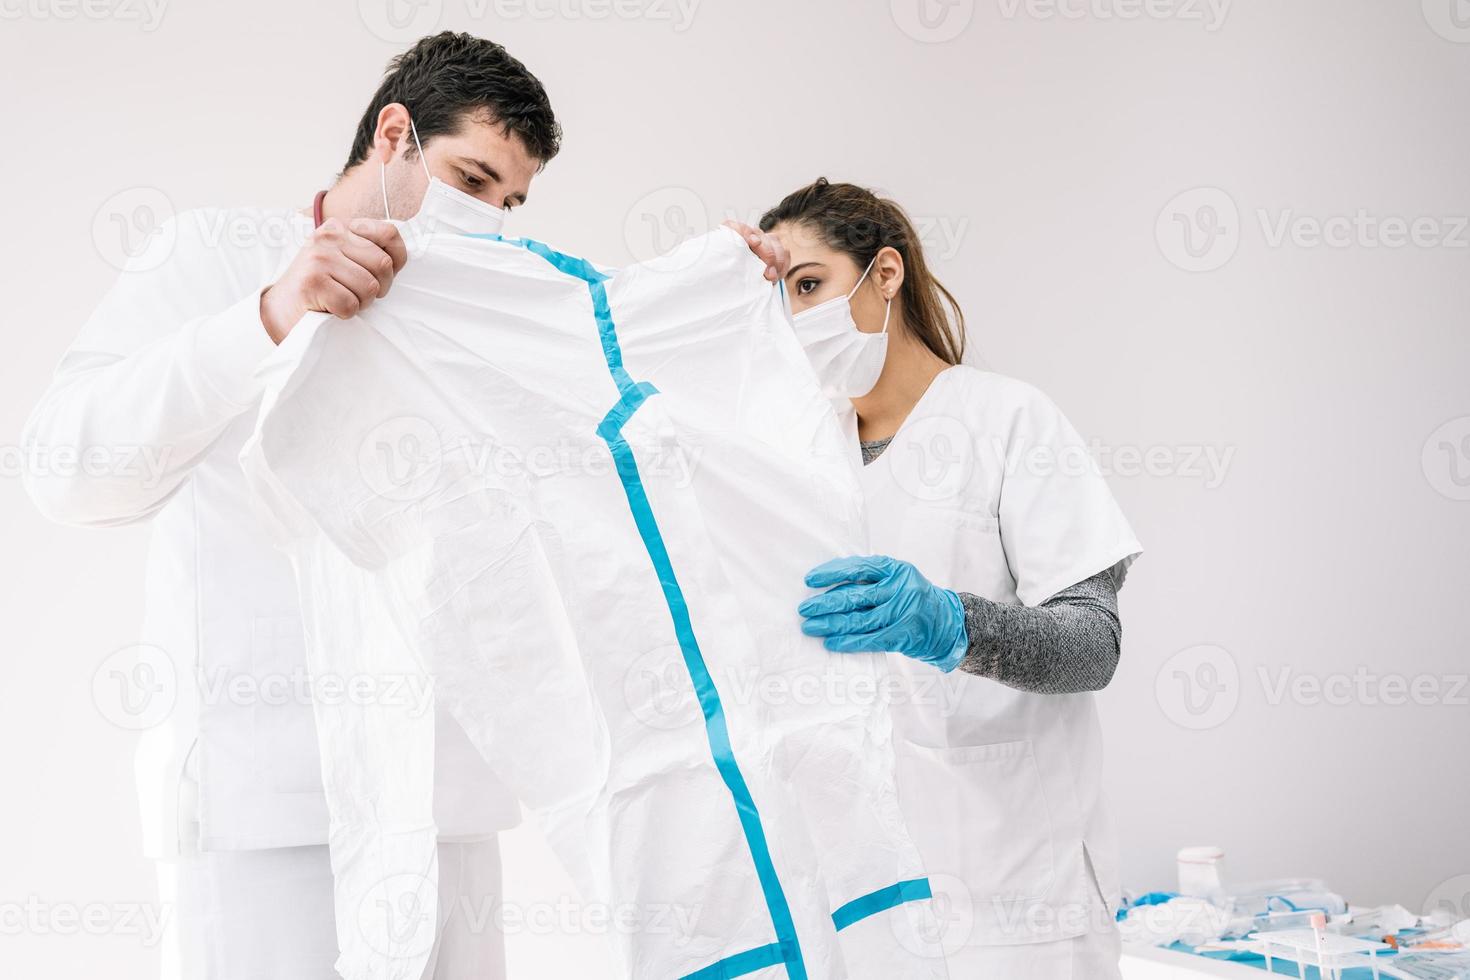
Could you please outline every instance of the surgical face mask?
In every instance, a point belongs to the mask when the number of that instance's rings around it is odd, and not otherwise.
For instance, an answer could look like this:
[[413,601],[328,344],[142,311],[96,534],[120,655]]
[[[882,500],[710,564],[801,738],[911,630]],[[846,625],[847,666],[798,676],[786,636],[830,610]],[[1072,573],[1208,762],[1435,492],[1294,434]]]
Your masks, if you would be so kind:
[[794,329],[828,397],[859,397],[871,391],[880,377],[886,358],[888,343],[887,327],[891,310],[891,297],[887,300],[882,330],[876,333],[866,333],[858,329],[852,315],[850,300],[864,281],[876,260],[875,255],[853,288],[844,296],[836,297],[792,316]]
[[[418,212],[411,220],[426,230],[457,232],[467,234],[500,235],[506,212],[449,186],[430,173],[412,119],[411,129],[421,163],[428,178],[428,185]],[[380,164],[380,179],[386,216],[391,220],[386,183],[386,164]]]

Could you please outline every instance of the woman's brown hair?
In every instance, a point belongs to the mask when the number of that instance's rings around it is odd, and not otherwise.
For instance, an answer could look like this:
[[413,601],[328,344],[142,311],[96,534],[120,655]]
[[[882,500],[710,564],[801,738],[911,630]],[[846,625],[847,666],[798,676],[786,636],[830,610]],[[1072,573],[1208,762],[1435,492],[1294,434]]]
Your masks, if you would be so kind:
[[801,224],[816,232],[828,246],[847,255],[862,269],[885,247],[893,247],[903,259],[905,274],[900,295],[908,326],[927,348],[948,364],[959,364],[963,358],[965,346],[964,316],[956,299],[929,271],[913,224],[898,203],[877,196],[871,190],[849,183],[832,183],[824,177],[792,193],[760,217],[760,230],[769,231],[782,222]]

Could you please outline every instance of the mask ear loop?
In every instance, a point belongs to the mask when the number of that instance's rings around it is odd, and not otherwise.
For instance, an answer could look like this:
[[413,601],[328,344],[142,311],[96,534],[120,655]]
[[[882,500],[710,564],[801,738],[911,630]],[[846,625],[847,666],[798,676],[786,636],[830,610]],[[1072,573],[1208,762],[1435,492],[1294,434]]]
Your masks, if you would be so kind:
[[[875,254],[868,264],[861,276],[850,292],[845,296],[849,300],[853,296],[866,278],[876,261],[877,255]],[[885,315],[882,328],[879,332],[880,335],[886,333],[889,322],[891,310],[891,297],[887,297],[885,304]]]
[[[380,185],[384,206],[386,220],[391,220],[391,215],[386,187],[386,164],[380,162]],[[421,163],[427,179],[432,180],[432,176],[428,169],[422,146],[416,131],[414,121],[410,118],[411,133],[419,154]]]
[[876,261],[877,255],[875,254],[866,267],[859,279],[848,293],[845,298],[850,300],[865,280],[869,272]]
[[416,126],[411,117],[410,121],[411,131],[420,159],[426,178],[431,181],[433,179],[427,166],[426,160],[423,149],[416,131]]

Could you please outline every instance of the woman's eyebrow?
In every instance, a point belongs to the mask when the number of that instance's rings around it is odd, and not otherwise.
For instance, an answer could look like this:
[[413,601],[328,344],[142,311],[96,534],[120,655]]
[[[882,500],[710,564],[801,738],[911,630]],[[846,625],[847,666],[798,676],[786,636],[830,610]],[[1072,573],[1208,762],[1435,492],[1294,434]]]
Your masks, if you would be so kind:
[[809,261],[795,266],[788,271],[785,278],[789,279],[801,270],[810,267],[815,267],[820,268],[822,263],[814,261]]

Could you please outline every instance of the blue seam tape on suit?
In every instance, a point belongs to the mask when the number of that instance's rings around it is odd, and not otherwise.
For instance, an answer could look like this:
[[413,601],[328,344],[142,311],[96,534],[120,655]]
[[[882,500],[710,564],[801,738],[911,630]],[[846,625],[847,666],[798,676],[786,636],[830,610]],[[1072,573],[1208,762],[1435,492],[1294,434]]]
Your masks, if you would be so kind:
[[658,390],[650,383],[635,383],[625,369],[604,285],[608,277],[583,259],[560,253],[537,241],[478,235],[521,247],[544,258],[556,269],[585,283],[590,294],[602,349],[620,398],[597,428],[597,433],[608,445],[637,527],[659,579],[685,663],[701,707],[707,739],[717,770],[732,796],[778,941],[732,956],[686,976],[683,980],[724,980],[778,964],[785,965],[789,980],[806,980],[807,974],[790,909],[771,855],[761,819],[734,754],[723,706],[698,644],[685,599],[640,476],[634,455],[620,431],[639,406]]
[[732,980],[787,961],[788,955],[777,942],[733,955],[685,976],[679,980]]
[[933,898],[928,878],[921,878],[903,881],[860,897],[844,904],[831,914],[836,930],[840,931],[866,918],[908,902]]

